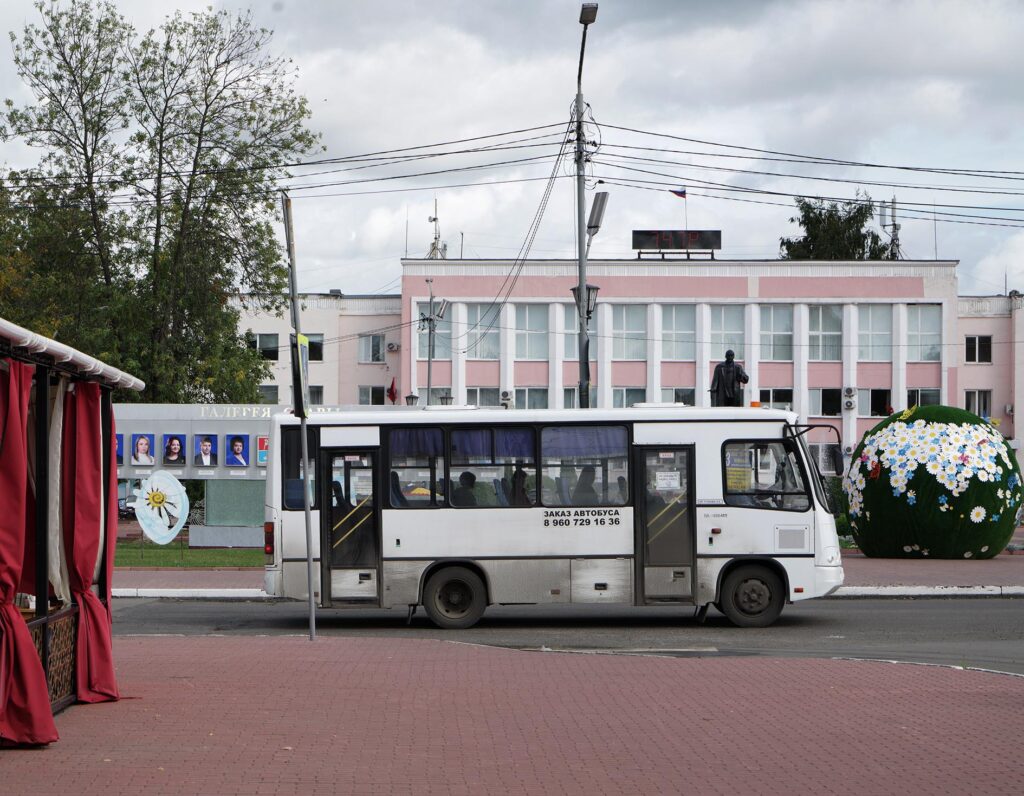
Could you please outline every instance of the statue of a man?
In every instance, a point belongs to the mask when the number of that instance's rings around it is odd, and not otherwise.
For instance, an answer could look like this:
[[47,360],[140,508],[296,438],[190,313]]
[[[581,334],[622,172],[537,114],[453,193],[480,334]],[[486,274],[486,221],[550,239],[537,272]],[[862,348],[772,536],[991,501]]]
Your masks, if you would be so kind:
[[715,366],[711,388],[711,394],[712,406],[742,406],[743,387],[750,379],[740,364],[734,361],[734,350],[726,350],[726,359]]

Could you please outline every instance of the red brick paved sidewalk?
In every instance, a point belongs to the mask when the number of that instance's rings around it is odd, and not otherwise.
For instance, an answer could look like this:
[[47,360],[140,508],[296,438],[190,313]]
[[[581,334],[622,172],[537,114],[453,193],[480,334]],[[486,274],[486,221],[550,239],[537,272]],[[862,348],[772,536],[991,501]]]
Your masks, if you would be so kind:
[[45,750],[2,752],[0,767],[5,794],[423,794],[544,793],[558,794],[689,793],[1024,793],[1024,763],[1019,750],[1020,707],[1024,702],[1024,678],[932,667],[861,662],[748,658],[684,659],[521,652],[426,640],[180,637],[115,638],[115,658],[124,700],[115,704],[75,706],[57,717],[61,740]]

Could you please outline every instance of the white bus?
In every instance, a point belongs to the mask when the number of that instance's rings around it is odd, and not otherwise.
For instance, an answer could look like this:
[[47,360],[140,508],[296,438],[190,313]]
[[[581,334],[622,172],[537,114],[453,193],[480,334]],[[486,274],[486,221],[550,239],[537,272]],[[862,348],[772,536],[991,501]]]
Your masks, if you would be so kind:
[[[467,628],[478,621],[488,605],[566,603],[697,606],[700,618],[712,604],[737,626],[764,627],[775,621],[786,602],[828,595],[844,583],[839,543],[826,491],[795,414],[781,410],[640,405],[631,409],[502,411],[459,407],[365,409],[312,415],[308,422],[317,606],[324,608],[369,607],[423,609],[442,628]],[[273,419],[266,486],[265,589],[270,596],[308,600],[299,420],[281,414]]]

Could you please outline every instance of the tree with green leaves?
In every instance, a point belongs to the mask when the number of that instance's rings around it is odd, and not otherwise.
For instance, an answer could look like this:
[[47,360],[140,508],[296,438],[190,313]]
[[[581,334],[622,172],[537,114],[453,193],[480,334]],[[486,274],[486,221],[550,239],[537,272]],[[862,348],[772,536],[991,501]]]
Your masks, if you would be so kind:
[[[8,226],[21,230],[46,218],[51,233],[68,225],[69,244],[47,266],[64,286],[85,279],[89,319],[68,315],[48,319],[60,339],[103,357],[147,381],[142,400],[165,402],[255,401],[267,365],[238,330],[237,294],[260,309],[281,311],[287,280],[275,227],[278,216],[278,183],[289,165],[318,149],[318,138],[306,128],[308,104],[295,90],[295,72],[289,60],[270,53],[271,33],[253,26],[250,15],[210,11],[170,15],[159,28],[139,36],[109,1],[40,2],[35,5],[42,20],[12,38],[15,66],[36,101],[20,108],[9,101],[0,118],[0,136],[21,139],[43,151],[37,167],[10,176]],[[19,238],[23,256],[41,268],[41,231]]]
[[803,230],[803,237],[780,238],[780,258],[792,260],[871,260],[894,259],[894,250],[890,244],[883,241],[877,232],[867,227],[874,215],[874,205],[869,196],[859,194],[856,199],[841,203],[797,198],[798,216],[790,218],[790,222],[798,224]]

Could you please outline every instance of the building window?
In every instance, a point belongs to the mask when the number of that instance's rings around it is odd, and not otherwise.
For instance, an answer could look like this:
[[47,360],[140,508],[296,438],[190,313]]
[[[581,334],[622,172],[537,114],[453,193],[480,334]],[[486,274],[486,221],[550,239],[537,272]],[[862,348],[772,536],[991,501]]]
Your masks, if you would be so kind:
[[[564,347],[563,356],[566,361],[578,361],[579,355],[579,336],[578,332],[579,320],[576,305],[563,305],[564,321]],[[596,312],[588,320],[589,353],[591,360],[597,360],[599,340],[597,336],[597,325]]]
[[965,390],[965,409],[983,418],[987,418],[991,417],[991,408],[992,390]]
[[759,391],[761,406],[776,409],[780,409],[791,411],[793,403],[793,392],[792,388],[766,388]]
[[640,387],[613,387],[612,391],[613,403],[613,408],[622,408],[631,406],[638,403],[642,403],[646,401],[646,388]]
[[466,355],[468,359],[491,360],[499,359],[500,353],[500,338],[498,326],[500,319],[501,304],[496,302],[489,304],[467,304],[467,311]]
[[[442,398],[447,398],[452,395],[450,386],[443,386],[439,387],[432,387],[429,391],[429,404],[435,406],[442,405]],[[424,387],[419,390],[419,405],[427,405],[428,401],[428,390]]]
[[613,360],[646,360],[646,326],[647,308],[643,305],[612,305]]
[[908,348],[907,357],[908,361],[939,361],[941,357],[941,305],[910,305],[907,309],[908,335]]
[[893,413],[891,403],[891,393],[889,389],[859,389],[857,403],[859,416],[885,417]]
[[259,351],[263,359],[277,361],[279,358],[279,338],[278,334],[267,334],[247,333],[247,343],[249,347]]
[[724,360],[726,350],[734,350],[735,358],[741,361],[744,357],[744,314],[745,308],[741,305],[710,305],[710,312],[711,329],[710,336],[711,352],[710,356],[713,361]]
[[548,360],[548,306],[543,304],[521,304],[516,306],[516,359],[523,360]]
[[841,361],[842,355],[842,308],[837,305],[810,305],[809,310],[809,361]]
[[[436,320],[434,337],[435,345],[433,360],[450,360],[452,347],[452,331],[450,313],[445,318]],[[417,358],[422,359],[428,359],[429,337],[428,324],[422,320],[419,324],[417,347]],[[416,319],[428,316],[430,308],[429,302],[421,302],[416,305]],[[435,302],[435,311],[437,306]]]
[[469,387],[467,390],[467,405],[474,405],[479,407],[486,406],[500,406],[500,392],[498,388],[486,387]]
[[816,417],[841,416],[841,390],[837,388],[814,388],[809,390],[809,416]]
[[528,388],[517,388],[515,391],[515,408],[520,409],[544,409],[548,408],[548,389],[545,387],[530,387]]
[[359,386],[358,391],[358,399],[360,405],[385,405],[386,401],[386,391],[384,386]]
[[859,327],[858,358],[862,361],[891,361],[892,331],[892,305],[885,305],[863,304],[858,307]]
[[940,388],[915,388],[907,390],[907,407],[920,406],[935,406],[940,404]]
[[309,388],[309,399],[311,405],[323,405],[324,401],[323,386],[310,385]]
[[793,361],[793,305],[763,305],[760,309],[761,347],[761,360],[766,361]]
[[261,385],[258,387],[261,404],[268,404],[275,405],[278,403],[279,389],[278,385],[269,384],[267,385]]
[[679,403],[691,406],[695,406],[695,388],[662,388],[662,401],[668,403]]
[[662,309],[662,359],[673,361],[691,361],[696,359],[696,329],[695,306],[691,305],[665,305]]
[[969,363],[992,363],[992,336],[966,336],[966,352],[965,361]]
[[322,362],[324,355],[324,335],[321,333],[311,333],[306,335],[309,342],[309,362]]
[[[563,389],[563,404],[564,408],[571,409],[577,408],[578,403],[577,399],[579,391],[578,387],[568,387]],[[589,390],[590,399],[589,404],[590,408],[597,407],[597,392],[595,387],[591,386]]]
[[359,338],[359,363],[383,363],[385,360],[385,339],[384,335],[376,334],[362,335]]

